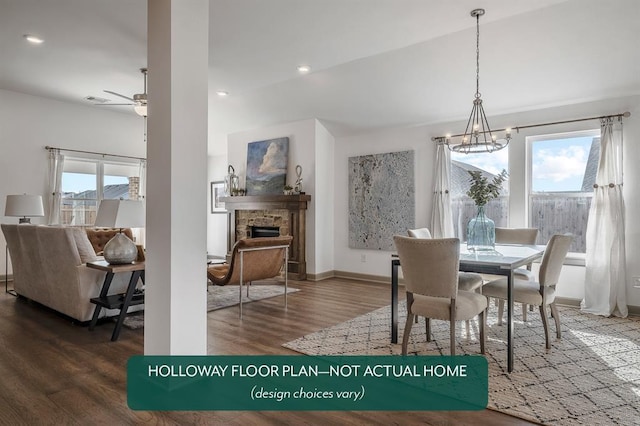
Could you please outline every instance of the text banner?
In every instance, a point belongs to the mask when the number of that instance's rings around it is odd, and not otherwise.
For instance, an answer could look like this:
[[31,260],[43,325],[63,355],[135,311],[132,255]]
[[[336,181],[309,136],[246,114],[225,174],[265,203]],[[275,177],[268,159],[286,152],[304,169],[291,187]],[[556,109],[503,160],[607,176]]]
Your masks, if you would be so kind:
[[486,359],[480,356],[287,356],[133,356],[128,363],[127,391],[129,407],[136,410],[479,410],[486,408],[488,396],[488,367]]

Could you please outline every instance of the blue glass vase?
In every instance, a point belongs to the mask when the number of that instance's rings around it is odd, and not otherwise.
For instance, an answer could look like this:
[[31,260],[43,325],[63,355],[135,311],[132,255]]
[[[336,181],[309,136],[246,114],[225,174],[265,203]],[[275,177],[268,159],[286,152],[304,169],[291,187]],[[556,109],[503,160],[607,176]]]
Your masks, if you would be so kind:
[[478,206],[478,211],[476,216],[469,221],[467,228],[467,248],[470,250],[494,250],[495,246],[495,222],[485,215],[484,206]]

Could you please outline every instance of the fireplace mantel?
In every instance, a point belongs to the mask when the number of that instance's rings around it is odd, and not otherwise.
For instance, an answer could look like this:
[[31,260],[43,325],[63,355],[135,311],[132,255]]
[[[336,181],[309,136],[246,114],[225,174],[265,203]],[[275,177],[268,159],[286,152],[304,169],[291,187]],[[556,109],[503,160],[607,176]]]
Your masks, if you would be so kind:
[[269,210],[276,209],[299,210],[307,210],[307,204],[311,199],[311,195],[301,194],[295,195],[259,195],[243,196],[221,197],[220,201],[224,202],[227,210]]
[[290,278],[300,280],[306,280],[306,216],[307,204],[311,199],[311,195],[301,194],[294,195],[259,195],[243,196],[221,197],[220,201],[225,202],[225,208],[229,212],[228,229],[228,252],[230,252],[238,238],[247,238],[243,235],[238,235],[237,228],[237,211],[250,210],[267,212],[277,210],[288,210],[289,233],[293,238],[290,251],[288,268]]

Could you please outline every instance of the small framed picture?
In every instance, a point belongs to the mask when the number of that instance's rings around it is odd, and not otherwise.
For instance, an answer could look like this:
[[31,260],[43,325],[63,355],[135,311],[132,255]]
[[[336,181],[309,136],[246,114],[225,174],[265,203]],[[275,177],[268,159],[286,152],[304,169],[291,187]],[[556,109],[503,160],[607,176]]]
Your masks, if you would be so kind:
[[224,190],[224,181],[212,181],[211,184],[211,213],[226,213],[224,201],[223,203],[219,199],[225,195]]

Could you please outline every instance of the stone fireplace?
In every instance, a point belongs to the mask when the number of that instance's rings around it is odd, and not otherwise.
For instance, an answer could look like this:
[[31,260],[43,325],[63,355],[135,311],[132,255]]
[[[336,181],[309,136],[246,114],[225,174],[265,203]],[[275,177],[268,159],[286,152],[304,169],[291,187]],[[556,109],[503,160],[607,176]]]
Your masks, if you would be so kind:
[[[285,236],[289,235],[289,211],[281,209],[279,210],[236,210],[235,227],[236,240],[247,238],[253,238],[263,236]],[[268,230],[274,231],[273,234],[266,235]],[[255,235],[257,230],[259,235]],[[277,234],[274,233],[277,229]]]
[[283,235],[280,231],[280,227],[274,226],[259,226],[253,225],[255,226],[250,226],[250,234],[249,232],[251,238],[272,237],[277,237]]
[[270,195],[225,197],[221,198],[229,212],[228,229],[228,253],[232,248],[236,241],[245,238],[254,238],[262,236],[291,235],[293,239],[289,253],[288,269],[290,278],[300,280],[306,280],[306,209],[311,196],[304,195]]

